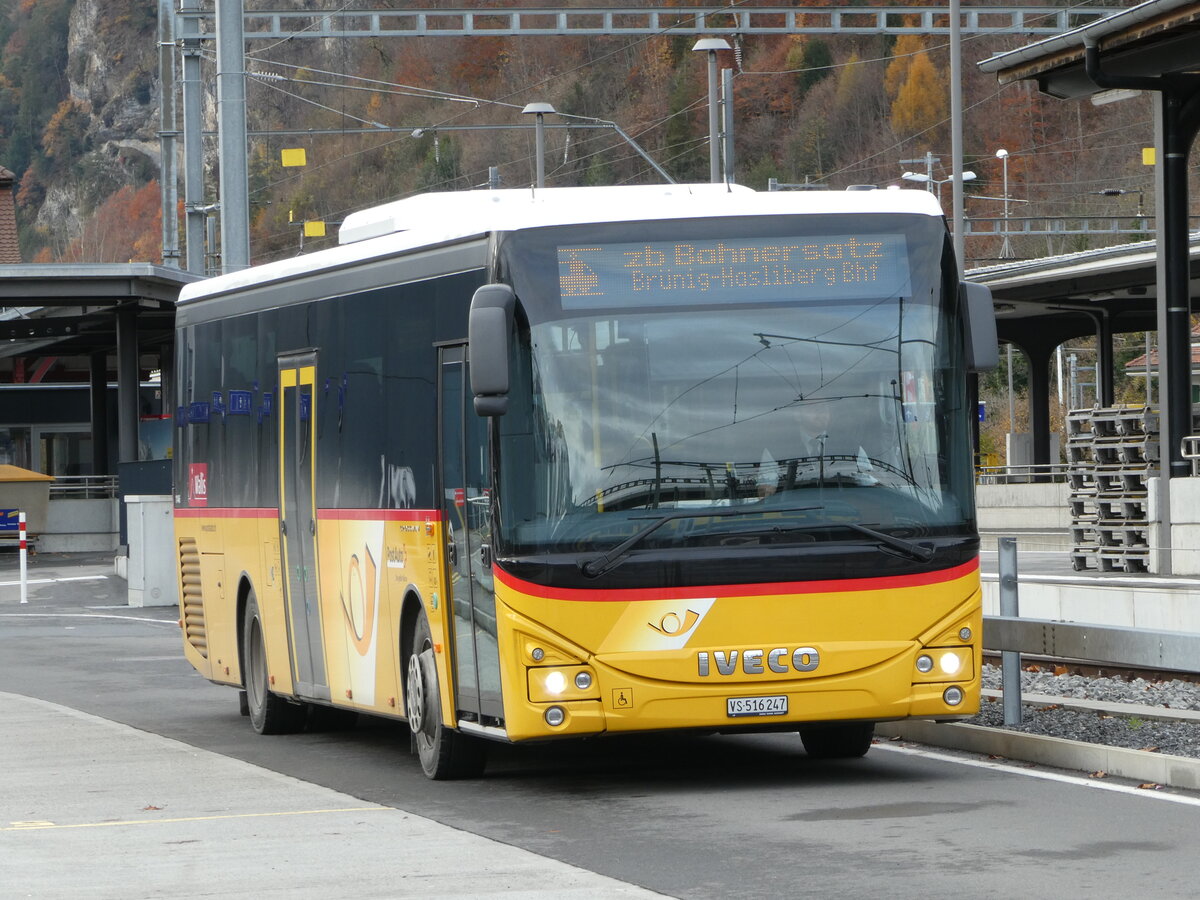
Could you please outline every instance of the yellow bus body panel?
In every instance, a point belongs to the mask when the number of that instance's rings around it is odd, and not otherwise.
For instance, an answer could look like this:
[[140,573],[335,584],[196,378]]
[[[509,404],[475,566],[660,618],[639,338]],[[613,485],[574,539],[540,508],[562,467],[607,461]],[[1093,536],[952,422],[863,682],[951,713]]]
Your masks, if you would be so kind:
[[366,511],[354,516],[332,511],[321,514],[318,527],[318,549],[321,577],[320,590],[328,682],[333,703],[375,714],[394,716],[404,715],[402,663],[400,657],[403,606],[406,596],[421,603],[427,618],[438,664],[444,722],[453,724],[452,684],[448,676],[447,627],[440,548],[441,526],[430,514],[421,512],[395,520],[383,511]]
[[[448,627],[440,545],[442,529],[434,514],[368,510],[355,513],[318,511],[317,542],[323,649],[332,704],[383,716],[404,716],[400,651],[400,620],[406,596],[420,602],[425,609],[437,655],[445,724],[454,725],[452,692],[445,635]],[[270,690],[291,697],[294,691],[277,510],[227,511],[188,510],[174,519],[178,547],[194,540],[200,575],[199,603],[203,619],[202,635],[195,643],[184,637],[185,658],[204,676],[215,683],[241,686],[239,600],[248,588],[254,589],[262,616]],[[181,614],[187,615],[187,603],[181,600]]]
[[[922,717],[948,719],[972,716],[979,708],[982,616],[978,561],[946,571],[911,577],[855,579],[851,581],[606,592],[552,591],[496,571],[496,610],[506,734],[513,741],[666,729],[785,728],[794,723]],[[450,587],[445,582],[443,524],[433,511],[323,511],[318,512],[317,546],[326,676],[332,704],[382,716],[404,717],[401,619],[406,599],[420,603],[429,622],[438,668],[444,725],[455,727]],[[205,652],[184,633],[185,656],[200,673],[214,682],[241,686],[239,598],[252,585],[262,612],[271,691],[290,697],[293,687],[277,510],[214,512],[191,510],[175,519],[179,547],[194,547],[200,570]],[[786,715],[729,717],[729,698],[787,696]],[[964,665],[952,675],[918,672],[915,659],[921,654],[956,657]],[[558,671],[568,678],[566,691],[550,693],[545,676]],[[549,727],[544,714],[554,704],[566,712],[562,725]],[[571,680],[579,670],[591,675],[591,685],[580,691]],[[963,691],[960,703],[948,705],[943,694],[952,685]]]
[[[512,578],[497,579],[497,602],[502,658],[513,661],[503,672],[506,725],[510,740],[642,730],[786,727],[786,723],[896,719],[915,715],[942,718],[966,717],[979,711],[981,615],[978,564],[974,563],[930,577],[878,579],[759,587],[660,592],[671,595],[656,600],[651,591],[600,593],[561,591],[555,596]],[[783,716],[729,717],[728,698],[786,695],[789,710]],[[918,672],[915,660],[923,649],[936,660],[945,654],[963,667],[953,675]],[[540,692],[540,671],[556,669],[565,673],[568,688],[557,698]],[[567,714],[563,725],[551,729],[543,718],[549,705],[561,706]],[[582,668],[594,679],[586,692],[575,690],[570,678]],[[962,701],[950,706],[942,695],[952,683],[962,690]],[[792,653],[813,650],[799,657],[802,672],[790,663]]]

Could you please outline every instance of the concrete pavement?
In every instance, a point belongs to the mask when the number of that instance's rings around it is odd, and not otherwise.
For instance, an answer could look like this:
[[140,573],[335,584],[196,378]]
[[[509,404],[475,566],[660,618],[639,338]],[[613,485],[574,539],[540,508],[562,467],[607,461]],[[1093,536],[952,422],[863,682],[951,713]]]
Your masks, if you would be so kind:
[[[0,690],[0,898],[192,898],[204,896],[315,898],[494,897],[656,897],[662,895],[427,819],[405,810],[380,805],[68,707]],[[124,580],[113,576],[112,554],[36,554],[29,559],[28,605],[20,605],[16,553],[0,553],[0,628],[13,617],[56,622],[60,616],[154,620],[150,627],[176,630],[176,608],[126,608]]]
[[[436,894],[452,897],[652,897],[653,892],[435,822],[404,810],[377,804],[63,706],[0,691],[0,897],[87,897],[108,898],[226,896],[353,897],[403,897]],[[1146,753],[1111,749],[993,729],[912,722],[881,725],[878,732],[920,742],[1084,771],[1101,769],[1135,779],[1186,788],[1200,786],[1200,762]],[[19,606],[13,558],[0,556],[0,628],[9,616],[53,617],[58,613],[155,619],[155,627],[173,627],[174,609],[104,609],[122,605],[122,584],[103,555],[44,555],[31,563],[31,605]]]
[[357,798],[58,705],[0,691],[0,754],[0,896],[11,898],[109,898],[239,896],[302,898],[504,897],[523,898],[657,897],[662,895],[438,823],[406,811],[361,801]]

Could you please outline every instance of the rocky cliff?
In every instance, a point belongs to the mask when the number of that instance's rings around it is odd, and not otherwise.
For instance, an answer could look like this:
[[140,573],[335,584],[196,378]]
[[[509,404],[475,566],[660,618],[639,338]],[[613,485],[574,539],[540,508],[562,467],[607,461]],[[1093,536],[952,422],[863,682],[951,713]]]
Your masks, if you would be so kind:
[[67,165],[53,166],[54,177],[45,183],[45,197],[36,217],[37,227],[57,236],[77,232],[81,220],[89,216],[99,202],[122,185],[143,183],[159,174],[158,118],[161,99],[157,74],[156,5],[146,0],[76,0],[69,19],[66,72],[69,95],[61,101],[58,114],[72,132],[70,144],[82,151]]

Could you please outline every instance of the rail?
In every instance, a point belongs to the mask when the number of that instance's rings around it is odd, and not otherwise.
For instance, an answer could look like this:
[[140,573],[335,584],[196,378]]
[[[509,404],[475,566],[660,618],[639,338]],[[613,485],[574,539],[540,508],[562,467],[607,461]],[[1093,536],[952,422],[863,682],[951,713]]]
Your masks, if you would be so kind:
[[1047,464],[984,466],[978,466],[976,470],[978,484],[997,484],[1062,482],[1066,481],[1070,467],[1065,463]]
[[1018,725],[1021,721],[1020,653],[1029,653],[1082,661],[1139,668],[1191,673],[1200,672],[1200,633],[1163,631],[1121,626],[1107,626],[1050,620],[1020,618],[1019,613],[1019,587],[1016,538],[1005,537],[998,540],[1000,616],[984,616],[982,646],[988,650],[1002,652],[1002,687],[1005,725]]
[[1191,462],[1192,472],[1192,476],[1200,476],[1200,435],[1190,435],[1182,438],[1181,445],[1181,453],[1183,457]]
[[110,499],[118,496],[118,477],[114,475],[87,475],[83,476],[58,476],[49,486],[50,499]]
[[1138,668],[1194,673],[1200,670],[1200,634],[1181,632],[1162,632],[1130,627],[1089,625],[1077,623],[1004,616],[985,616],[983,642],[988,650],[1039,654],[1057,658],[1081,660]]

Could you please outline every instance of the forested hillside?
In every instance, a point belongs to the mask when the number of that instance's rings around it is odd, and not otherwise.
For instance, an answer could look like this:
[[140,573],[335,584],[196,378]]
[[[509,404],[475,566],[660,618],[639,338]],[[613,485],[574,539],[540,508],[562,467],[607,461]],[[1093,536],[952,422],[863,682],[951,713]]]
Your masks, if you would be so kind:
[[[298,251],[300,219],[320,217],[334,224],[351,210],[416,191],[461,189],[486,183],[489,166],[497,166],[506,187],[534,181],[533,139],[528,129],[454,130],[454,126],[527,124],[519,110],[530,100],[551,102],[560,112],[614,122],[678,179],[708,180],[706,72],[703,55],[690,52],[696,38],[667,35],[623,38],[529,37],[250,40],[248,44],[250,130],[313,129],[304,137],[268,135],[251,138],[253,256],[257,261]],[[157,260],[158,97],[155,4],[146,0],[0,0],[0,163],[18,174],[21,236],[27,260]],[[724,36],[736,47],[721,60],[735,71],[737,180],[761,189],[768,181],[888,184],[930,152],[938,159],[935,178],[949,175],[948,53],[942,36]],[[1014,215],[1132,214],[1152,201],[1152,176],[1139,151],[1151,142],[1151,106],[1148,97],[1102,107],[1047,99],[1025,85],[1000,88],[973,64],[1001,50],[1029,43],[1028,35],[965,39],[966,166],[978,176],[969,186],[968,216],[998,215],[1002,189],[998,148],[1006,150]],[[581,127],[549,131],[547,177],[551,185],[626,183],[659,178],[611,128],[590,127],[587,118],[550,118]],[[1032,240],[1013,249],[1022,257],[1083,248],[1083,240]],[[282,168],[279,150],[304,147],[308,166]],[[313,8],[314,2],[247,0],[247,8]],[[999,255],[996,242],[979,238],[967,249],[979,260]],[[360,8],[413,7],[395,0],[355,0]],[[208,140],[209,182],[215,184],[215,140]],[[215,126],[215,98],[209,97],[207,129]]]

